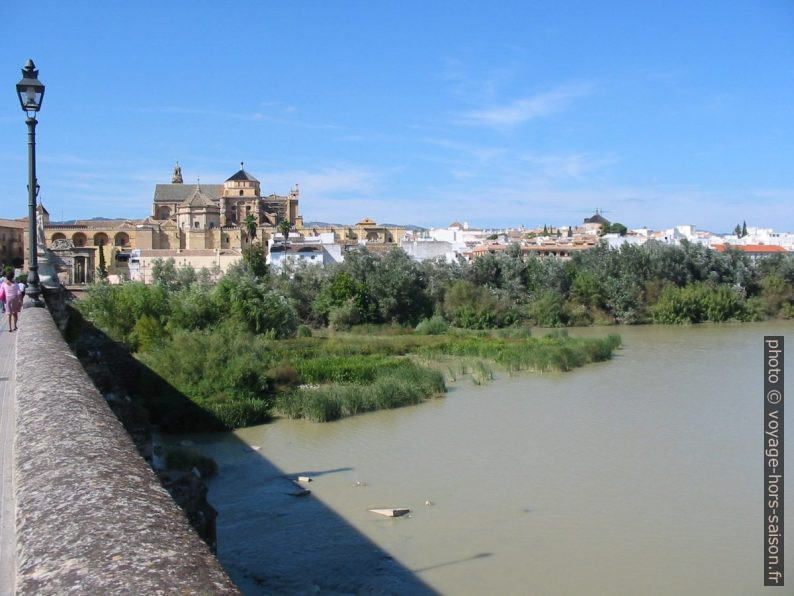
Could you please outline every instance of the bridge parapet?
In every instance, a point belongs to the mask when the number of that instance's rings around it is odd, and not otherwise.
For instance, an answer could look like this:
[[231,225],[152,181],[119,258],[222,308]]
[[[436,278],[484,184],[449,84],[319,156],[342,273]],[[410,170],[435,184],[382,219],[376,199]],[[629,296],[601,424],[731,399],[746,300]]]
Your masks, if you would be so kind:
[[14,476],[17,510],[18,573],[16,586],[18,594],[108,593],[179,594],[239,594],[237,590],[209,549],[188,524],[186,518],[137,451],[133,443],[62,338],[47,309],[25,309],[17,338],[16,384],[16,434],[14,452]]

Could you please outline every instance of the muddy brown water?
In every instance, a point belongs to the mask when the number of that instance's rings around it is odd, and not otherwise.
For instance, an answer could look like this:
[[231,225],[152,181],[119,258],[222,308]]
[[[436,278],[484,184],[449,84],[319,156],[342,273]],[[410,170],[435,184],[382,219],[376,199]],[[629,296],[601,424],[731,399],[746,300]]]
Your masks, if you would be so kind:
[[[446,397],[412,407],[377,412],[326,424],[284,420],[231,433],[187,437],[220,464],[220,474],[210,482],[210,500],[218,510],[219,559],[246,593],[636,594],[763,594],[762,566],[762,337],[774,334],[794,336],[794,322],[714,326],[620,328],[624,344],[613,360],[561,374],[497,374],[497,380],[479,388],[466,378],[456,380]],[[291,497],[289,476],[312,475],[308,497]],[[389,520],[367,510],[390,507],[410,507],[410,516]],[[598,336],[616,329],[590,328],[571,333]],[[789,339],[788,376],[794,376]]]

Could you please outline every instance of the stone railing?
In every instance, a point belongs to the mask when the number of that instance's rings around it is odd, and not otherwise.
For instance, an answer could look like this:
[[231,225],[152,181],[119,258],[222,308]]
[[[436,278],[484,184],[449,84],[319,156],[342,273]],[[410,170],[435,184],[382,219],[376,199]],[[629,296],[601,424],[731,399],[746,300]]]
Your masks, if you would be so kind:
[[17,594],[97,594],[120,593],[161,594],[235,594],[239,593],[210,551],[189,525],[185,517],[158,480],[62,338],[47,309],[26,309],[22,315],[17,339],[16,386],[16,425],[14,476],[17,510]]

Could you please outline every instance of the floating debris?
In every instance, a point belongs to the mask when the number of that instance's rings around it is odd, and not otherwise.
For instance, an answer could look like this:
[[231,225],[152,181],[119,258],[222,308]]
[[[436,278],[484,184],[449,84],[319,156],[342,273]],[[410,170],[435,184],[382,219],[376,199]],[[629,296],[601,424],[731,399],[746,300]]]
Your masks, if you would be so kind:
[[399,517],[408,514],[411,510],[407,508],[388,508],[386,509],[371,509],[368,511],[381,515],[389,517]]
[[297,481],[300,482],[306,482],[304,483],[312,482],[312,478],[308,476],[298,476]]
[[363,487],[368,485],[368,483],[367,482],[357,481],[353,484],[358,487]]

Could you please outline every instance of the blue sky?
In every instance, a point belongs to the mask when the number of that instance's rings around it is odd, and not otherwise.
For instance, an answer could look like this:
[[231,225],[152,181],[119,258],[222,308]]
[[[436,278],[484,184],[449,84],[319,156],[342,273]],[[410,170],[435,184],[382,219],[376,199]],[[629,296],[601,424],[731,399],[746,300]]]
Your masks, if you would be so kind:
[[739,222],[794,232],[794,3],[789,0],[513,2],[378,1],[374,2],[177,1],[1,3],[0,10],[0,67],[7,92],[0,94],[0,218],[26,214],[26,129],[14,88],[27,57],[35,60],[47,89],[37,131],[41,197],[54,218],[146,217],[156,182],[169,182],[174,161],[179,160],[186,182],[220,183],[237,170],[240,162],[262,182],[262,192],[284,194],[298,182],[305,219],[352,223],[366,216],[380,222],[443,226],[457,219],[475,226],[560,225],[579,222],[599,206],[610,220],[656,228],[688,223],[720,233]]

